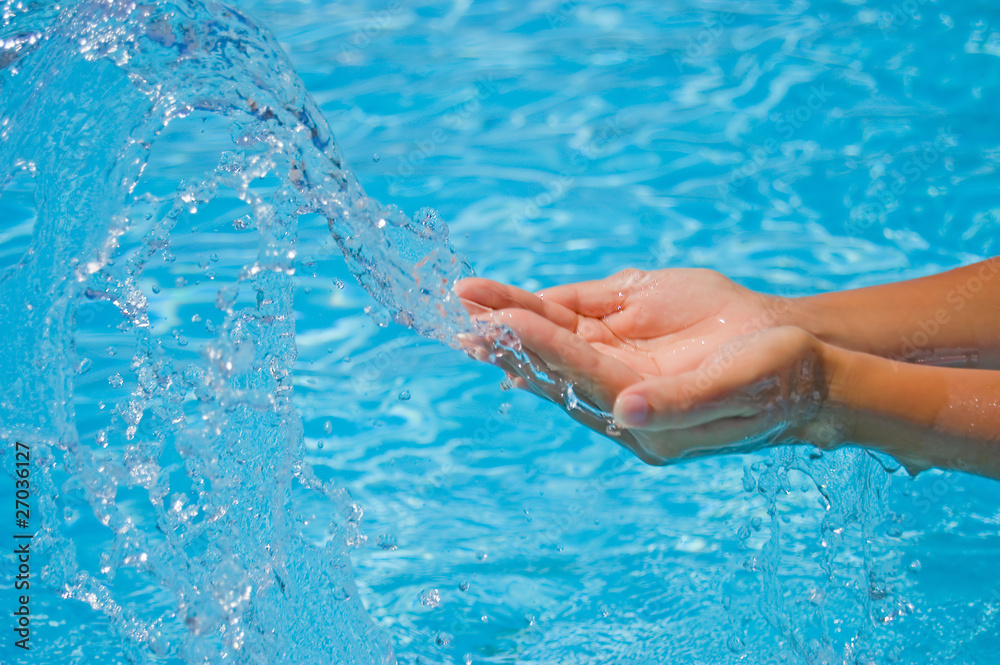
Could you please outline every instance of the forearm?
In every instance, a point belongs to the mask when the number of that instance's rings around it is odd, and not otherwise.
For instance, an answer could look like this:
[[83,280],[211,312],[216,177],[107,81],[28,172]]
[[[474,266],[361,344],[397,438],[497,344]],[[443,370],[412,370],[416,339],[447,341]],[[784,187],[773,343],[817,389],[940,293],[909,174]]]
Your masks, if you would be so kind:
[[792,300],[790,315],[792,323],[810,332],[822,341],[846,348],[897,360],[989,368],[1000,368],[1000,256],[979,263],[924,278],[847,291],[829,293]]
[[912,469],[922,469],[930,466],[967,471],[1000,479],[1000,371],[931,367],[899,362],[826,345],[828,394],[824,410],[824,420],[835,427],[836,437],[828,443],[851,442],[874,448],[893,456]]

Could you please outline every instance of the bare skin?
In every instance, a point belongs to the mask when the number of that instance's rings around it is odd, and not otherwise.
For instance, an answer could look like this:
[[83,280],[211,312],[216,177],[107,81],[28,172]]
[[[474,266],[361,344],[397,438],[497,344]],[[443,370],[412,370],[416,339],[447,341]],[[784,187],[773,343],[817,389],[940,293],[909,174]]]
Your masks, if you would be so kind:
[[[573,383],[578,394],[599,409],[613,413],[621,442],[648,463],[661,464],[681,456],[725,449],[747,438],[781,429],[773,441],[802,440],[827,448],[854,442],[888,452],[913,470],[939,465],[1000,478],[1000,372],[932,366],[910,362],[993,366],[1000,355],[1000,279],[990,282],[1000,263],[991,261],[920,280],[798,299],[784,299],[753,292],[710,270],[677,269],[650,272],[624,271],[607,279],[555,287],[535,294],[485,279],[465,279],[454,287],[472,316],[510,327],[533,358]],[[557,402],[561,396],[549,394],[502,357],[497,362],[518,384]],[[484,340],[465,340],[476,356],[486,360],[489,343]],[[603,434],[606,422],[579,420]]]

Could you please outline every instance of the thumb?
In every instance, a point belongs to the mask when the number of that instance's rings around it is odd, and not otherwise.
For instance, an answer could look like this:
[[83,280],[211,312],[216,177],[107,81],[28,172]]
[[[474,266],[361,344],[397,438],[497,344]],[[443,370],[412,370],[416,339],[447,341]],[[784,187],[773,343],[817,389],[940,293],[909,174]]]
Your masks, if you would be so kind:
[[739,389],[745,386],[750,377],[742,376],[742,372],[718,372],[720,368],[709,365],[674,376],[650,378],[627,387],[618,394],[613,411],[615,419],[625,427],[654,430],[687,428],[705,424],[719,419],[754,415],[759,409],[750,397]]
[[625,388],[617,395],[614,407],[615,418],[625,427],[647,429],[674,429],[698,426],[724,418],[754,416],[767,403],[782,396],[793,385],[783,386],[782,377],[804,361],[814,339],[806,332],[791,328],[776,328],[759,335],[749,343],[718,351],[698,368],[674,376],[650,378]]

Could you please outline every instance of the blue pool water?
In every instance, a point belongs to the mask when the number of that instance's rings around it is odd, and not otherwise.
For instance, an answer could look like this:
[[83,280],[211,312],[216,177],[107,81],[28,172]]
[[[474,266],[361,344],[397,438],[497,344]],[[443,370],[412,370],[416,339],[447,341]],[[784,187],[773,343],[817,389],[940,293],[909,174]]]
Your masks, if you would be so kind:
[[[1000,79],[1000,10],[974,3],[547,1],[246,2],[232,8],[196,1],[141,5],[104,1],[0,5],[0,423],[3,505],[14,504],[14,440],[28,442],[33,452],[32,652],[14,651],[8,625],[0,625],[2,663],[711,663],[991,663],[1000,647],[1000,485],[980,478],[931,470],[912,480],[890,462],[850,448],[820,456],[804,446],[650,468],[531,395],[502,389],[502,375],[442,343],[460,323],[446,285],[469,271],[530,289],[637,268],[696,266],[718,269],[750,287],[790,296],[929,274],[996,254]],[[14,608],[15,561],[4,543],[0,569],[4,617]]]

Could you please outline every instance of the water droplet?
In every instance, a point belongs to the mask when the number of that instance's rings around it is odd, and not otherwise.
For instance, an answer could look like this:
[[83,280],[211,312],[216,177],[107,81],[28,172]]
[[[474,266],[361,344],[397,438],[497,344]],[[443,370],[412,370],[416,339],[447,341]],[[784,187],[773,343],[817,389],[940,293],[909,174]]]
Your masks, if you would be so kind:
[[372,158],[374,163],[375,161],[376,163],[380,161],[380,156],[378,153],[374,153]]
[[481,562],[486,560],[488,555],[485,551],[480,550],[475,553],[477,560],[481,561]]
[[81,375],[85,374],[90,371],[93,365],[92,360],[88,358],[84,358],[77,364],[76,370],[77,374]]
[[441,606],[441,600],[440,591],[437,589],[428,589],[421,592],[418,597],[421,604],[425,606],[435,608]]
[[331,420],[328,420],[324,422],[323,427],[326,434],[332,434],[333,430],[333,424]]
[[332,590],[331,595],[335,600],[342,602],[348,600],[350,597],[350,592],[345,588],[341,586],[337,586]]
[[236,300],[238,293],[237,286],[219,288],[216,299],[216,308],[224,311],[230,309]]
[[563,390],[563,399],[566,410],[574,410],[579,408],[579,401],[575,394],[575,392],[572,384],[567,383]]
[[435,643],[439,646],[446,646],[450,645],[452,639],[451,635],[442,632],[437,634],[435,638]]
[[606,434],[611,437],[617,437],[621,435],[621,428],[614,422],[612,422],[607,425]]
[[152,293],[157,294],[161,293],[161,289],[159,285],[155,284],[151,287],[151,289]]
[[471,584],[467,581],[462,581],[459,585],[459,589],[464,592],[469,590]]
[[407,390],[403,390],[403,391],[399,393],[398,398],[401,401],[406,401],[410,399],[411,395],[409,391]]
[[342,289],[345,288],[345,283],[339,279],[335,279],[335,284],[338,289]]
[[122,376],[116,373],[116,374],[110,376],[108,380],[109,384],[114,388],[118,388],[122,386],[124,382]]

